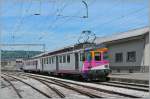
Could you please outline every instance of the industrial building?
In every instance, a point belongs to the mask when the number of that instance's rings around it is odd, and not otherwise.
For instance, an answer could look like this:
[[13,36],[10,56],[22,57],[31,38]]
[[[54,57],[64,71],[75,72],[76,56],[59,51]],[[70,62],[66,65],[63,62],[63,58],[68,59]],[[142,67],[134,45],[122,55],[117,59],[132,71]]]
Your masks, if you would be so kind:
[[109,53],[108,53],[110,57],[110,67],[111,67],[113,71],[120,72],[126,71],[133,72],[147,72],[149,71],[150,61],[150,51],[149,34],[149,28],[147,27],[143,27],[145,28],[141,28],[127,31],[128,32],[118,33],[114,35],[110,36],[109,36],[102,38],[97,38],[96,40],[96,44],[103,44],[109,49]]

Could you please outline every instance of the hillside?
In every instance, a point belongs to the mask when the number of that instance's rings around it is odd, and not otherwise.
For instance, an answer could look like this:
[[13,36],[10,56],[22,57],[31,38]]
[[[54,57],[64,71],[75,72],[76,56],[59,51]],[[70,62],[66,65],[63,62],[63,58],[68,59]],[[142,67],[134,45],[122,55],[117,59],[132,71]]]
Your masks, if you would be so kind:
[[1,55],[2,60],[5,59],[11,59],[24,58],[29,58],[38,54],[43,53],[40,51],[6,51],[2,50]]

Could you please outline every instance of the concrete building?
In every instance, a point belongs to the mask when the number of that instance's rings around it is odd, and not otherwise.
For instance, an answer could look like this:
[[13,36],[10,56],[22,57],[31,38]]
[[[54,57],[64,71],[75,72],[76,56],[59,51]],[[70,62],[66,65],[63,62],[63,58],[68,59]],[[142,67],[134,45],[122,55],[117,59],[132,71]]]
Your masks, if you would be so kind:
[[1,62],[1,69],[4,70],[20,70],[22,68],[23,64],[23,60],[21,59],[2,59]]
[[2,71],[4,69],[11,70],[9,69],[14,69],[16,66],[16,60],[14,59],[2,59],[1,62],[1,67]]
[[97,44],[103,44],[109,49],[109,53],[108,53],[110,57],[110,67],[114,70],[112,71],[121,72],[125,71],[134,72],[147,72],[149,71],[150,61],[150,51],[149,34],[149,28],[147,27],[143,27],[145,28],[141,28],[133,30],[128,31],[123,33],[115,34],[115,35],[102,38],[97,38],[96,41]]

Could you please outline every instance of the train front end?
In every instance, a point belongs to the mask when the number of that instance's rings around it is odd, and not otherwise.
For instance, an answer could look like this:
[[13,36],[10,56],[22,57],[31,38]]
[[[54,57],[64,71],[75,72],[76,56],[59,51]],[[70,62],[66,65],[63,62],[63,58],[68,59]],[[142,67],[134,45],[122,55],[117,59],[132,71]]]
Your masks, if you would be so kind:
[[91,80],[106,80],[108,79],[108,75],[109,75],[111,71],[109,67],[108,53],[108,49],[106,48],[100,48],[102,49],[98,49],[90,51],[86,51],[85,54],[85,61],[83,63],[82,74],[84,78],[84,79]]

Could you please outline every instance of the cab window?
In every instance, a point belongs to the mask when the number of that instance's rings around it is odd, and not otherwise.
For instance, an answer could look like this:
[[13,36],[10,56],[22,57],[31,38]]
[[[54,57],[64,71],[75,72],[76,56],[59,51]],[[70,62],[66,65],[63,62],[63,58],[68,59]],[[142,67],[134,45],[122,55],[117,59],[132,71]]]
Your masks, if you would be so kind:
[[95,60],[97,61],[101,61],[101,57],[100,52],[95,52]]

